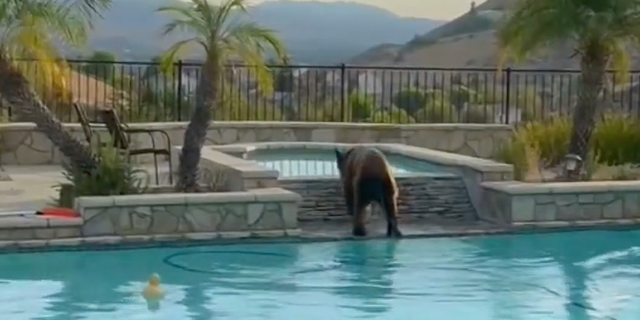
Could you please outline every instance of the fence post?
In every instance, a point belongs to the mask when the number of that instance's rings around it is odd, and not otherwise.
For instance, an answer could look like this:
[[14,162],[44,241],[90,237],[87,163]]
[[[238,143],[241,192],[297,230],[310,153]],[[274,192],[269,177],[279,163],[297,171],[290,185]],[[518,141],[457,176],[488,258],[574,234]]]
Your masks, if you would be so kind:
[[342,63],[340,66],[340,90],[341,118],[341,122],[345,122],[345,93],[346,87],[345,89],[346,80],[345,82],[346,72],[346,64]]
[[182,121],[182,111],[183,89],[183,61],[178,59],[177,64],[177,77],[178,75],[177,84],[177,91],[176,93],[177,97],[177,103],[178,121]]
[[510,99],[511,91],[510,93],[511,85],[511,73],[512,71],[510,67],[507,67],[505,71],[505,86],[506,90],[505,99],[506,100],[504,104],[503,105],[505,108],[503,113],[505,117],[505,121],[504,122],[505,124],[509,124],[510,120]]

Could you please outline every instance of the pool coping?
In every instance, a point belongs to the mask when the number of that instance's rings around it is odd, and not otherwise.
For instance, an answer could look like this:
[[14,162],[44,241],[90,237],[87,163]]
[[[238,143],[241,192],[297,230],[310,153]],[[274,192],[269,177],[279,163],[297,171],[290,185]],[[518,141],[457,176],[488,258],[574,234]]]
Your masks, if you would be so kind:
[[[322,222],[301,222],[301,229],[295,230],[260,232],[215,232],[209,233],[108,236],[77,238],[68,238],[44,240],[30,240],[0,241],[0,254],[45,252],[54,251],[88,251],[111,250],[128,250],[150,248],[173,247],[192,247],[210,245],[285,243],[311,243],[345,241],[363,241],[387,239],[381,231],[364,238],[355,237],[348,233],[345,221]],[[631,231],[640,229],[640,218],[636,219],[620,219],[564,222],[564,221],[537,223],[519,223],[507,226],[501,226],[480,222],[473,224],[449,224],[449,226],[436,226],[432,231],[405,232],[404,238],[391,240],[413,239],[486,237],[486,236],[537,234],[582,231]],[[305,231],[309,226],[322,224],[325,229],[314,232]],[[433,225],[433,221],[423,221],[424,225]]]
[[[483,172],[513,172],[513,166],[508,164],[501,163],[491,160],[451,153],[430,149],[395,143],[338,143],[316,142],[257,142],[253,143],[245,143],[225,145],[210,146],[209,149],[221,152],[233,156],[235,154],[244,154],[262,150],[287,149],[308,149],[331,150],[338,149],[342,151],[348,148],[356,146],[365,146],[378,148],[384,152],[403,156],[417,160],[429,162],[442,166],[466,167]],[[246,161],[256,162],[246,159],[242,159]]]

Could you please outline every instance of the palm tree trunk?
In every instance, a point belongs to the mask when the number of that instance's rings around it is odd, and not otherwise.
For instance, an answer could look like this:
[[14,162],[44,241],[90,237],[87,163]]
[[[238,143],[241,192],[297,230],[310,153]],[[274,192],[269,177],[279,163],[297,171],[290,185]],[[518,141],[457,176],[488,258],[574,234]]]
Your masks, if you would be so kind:
[[91,171],[98,166],[98,161],[88,148],[74,136],[64,130],[62,124],[48,108],[43,103],[39,98],[28,81],[19,70],[16,69],[3,50],[0,47],[0,96],[8,105],[13,107],[12,111],[16,115],[18,120],[22,122],[30,122],[35,123],[39,131],[46,135],[57,149],[69,159],[73,168],[87,172]]
[[177,189],[184,192],[198,192],[199,163],[201,156],[201,150],[204,144],[207,133],[212,117],[212,110],[217,94],[215,79],[218,79],[219,71],[219,67],[217,63],[217,58],[211,57],[204,64],[200,75],[197,87],[195,108],[185,133],[180,157],[179,170],[178,169],[179,176]]
[[567,173],[567,179],[571,181],[577,181],[582,177],[583,167],[586,162],[589,155],[591,138],[595,125],[595,120],[600,94],[603,89],[606,75],[606,69],[609,58],[604,48],[597,44],[593,44],[586,47],[581,57],[581,80],[578,96],[577,106],[574,111],[573,124],[573,129],[569,145],[568,153],[579,156],[582,160],[578,162],[576,169]]

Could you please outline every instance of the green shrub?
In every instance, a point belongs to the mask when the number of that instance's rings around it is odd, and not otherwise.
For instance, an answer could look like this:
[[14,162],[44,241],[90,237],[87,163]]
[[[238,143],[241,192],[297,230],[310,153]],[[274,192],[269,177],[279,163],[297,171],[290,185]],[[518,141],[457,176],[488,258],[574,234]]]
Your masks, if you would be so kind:
[[393,108],[388,111],[378,111],[374,112],[372,116],[369,120],[369,122],[376,123],[393,123],[404,124],[415,123],[415,119],[411,116],[404,110],[397,108]]
[[214,119],[217,121],[283,121],[284,119],[280,106],[275,106],[271,104],[253,103],[240,98],[235,98],[225,97],[214,110]]
[[[522,121],[530,121],[543,120],[545,115],[543,108],[543,100],[534,88],[522,85],[520,86],[515,86],[510,89],[509,100],[509,105],[514,108],[518,108],[522,114]],[[506,90],[502,86],[491,83],[485,84],[481,84],[477,86],[477,99],[475,103],[479,104],[496,105],[502,105],[506,98]]]
[[468,105],[462,112],[462,117],[465,123],[495,123],[497,115],[496,107],[493,105]]
[[426,101],[425,105],[435,105],[450,104],[450,98],[446,92],[442,90],[438,89],[431,89],[424,91],[424,96],[425,94]]
[[349,101],[348,101],[351,112],[352,119],[357,122],[362,121],[371,117],[375,109],[375,102],[373,97],[366,95],[354,93],[349,96]]
[[74,191],[76,196],[97,196],[116,195],[137,194],[144,193],[147,189],[149,181],[149,177],[146,171],[134,168],[116,148],[103,148],[98,151],[99,167],[90,173],[86,173],[75,169],[68,163],[63,163],[64,175],[74,186]]
[[425,107],[427,103],[427,97],[424,91],[416,89],[410,89],[399,92],[395,95],[393,101],[394,105],[412,115],[419,110]]
[[489,104],[500,104],[504,101],[503,96],[504,92],[502,89],[502,87],[494,83],[493,84],[489,79],[489,83],[485,83],[479,84],[475,87],[478,92],[478,99],[480,103]]
[[569,142],[572,130],[572,124],[571,119],[562,117],[557,117],[547,121],[536,121],[528,123],[517,130],[522,131],[531,145],[535,145],[538,150],[540,158],[545,165],[550,166],[556,165],[564,161],[567,153]]
[[[567,153],[572,131],[572,119],[565,117],[558,117],[548,121],[534,121],[519,127],[511,140],[507,142],[498,149],[495,156],[497,160],[507,163],[513,164],[516,171],[515,175],[520,178],[524,176],[526,171],[532,171],[531,162],[541,163],[546,167],[554,166],[563,162]],[[640,164],[640,121],[625,115],[606,115],[597,123],[591,140],[592,146],[588,159],[588,172],[590,176],[597,174],[599,166],[624,166]],[[609,172],[605,174],[613,178],[624,178],[625,172]],[[536,151],[535,157],[526,151],[526,147]]]
[[529,181],[533,180],[532,176],[540,177],[538,173],[540,167],[545,167],[552,166],[563,160],[566,154],[568,143],[571,132],[571,123],[566,119],[562,118],[558,118],[547,122],[531,122],[521,126],[516,131],[513,137],[498,148],[494,156],[496,160],[514,165],[514,178],[517,180],[524,180]]
[[460,110],[467,104],[474,104],[478,103],[479,99],[478,94],[473,90],[463,85],[453,85],[448,93],[450,103],[455,106]]
[[514,169],[514,179],[521,181],[525,180],[529,166],[526,153],[527,143],[525,139],[516,132],[511,140],[507,141],[498,147],[494,155],[494,159],[501,162],[513,165]]
[[417,122],[424,123],[455,123],[459,122],[459,115],[455,109],[452,105],[445,101],[446,102],[433,103],[429,103],[423,108],[415,113],[414,117]]
[[620,165],[632,163],[635,164],[640,164],[640,122],[628,116],[624,115],[612,114],[614,115],[607,115],[597,124],[593,137],[593,144],[595,153],[596,153],[600,163],[608,165]]

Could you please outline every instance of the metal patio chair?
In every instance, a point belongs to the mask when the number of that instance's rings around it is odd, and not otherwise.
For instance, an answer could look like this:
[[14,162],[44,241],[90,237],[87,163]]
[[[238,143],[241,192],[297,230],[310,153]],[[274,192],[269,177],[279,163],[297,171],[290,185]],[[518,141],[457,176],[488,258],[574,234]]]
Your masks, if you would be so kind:
[[[126,153],[128,158],[132,156],[145,155],[152,155],[154,160],[154,165],[156,181],[158,184],[160,181],[159,176],[158,157],[163,156],[167,157],[169,168],[169,182],[173,184],[173,169],[171,153],[172,144],[169,136],[165,131],[157,129],[131,129],[127,124],[122,123],[115,109],[110,108],[99,110],[100,115],[110,134],[113,140],[113,146],[118,149]],[[132,149],[131,138],[133,134],[148,134],[152,145],[150,148]],[[159,134],[164,137],[166,143],[164,147],[157,147],[155,133]]]
[[[84,137],[88,145],[91,147],[97,142],[98,146],[103,146],[107,145],[100,140],[100,135],[94,132],[94,128],[103,127],[104,129],[104,124],[99,122],[91,121],[87,115],[85,110],[77,103],[73,103],[73,107],[84,134]],[[94,142],[94,136],[98,140]]]

